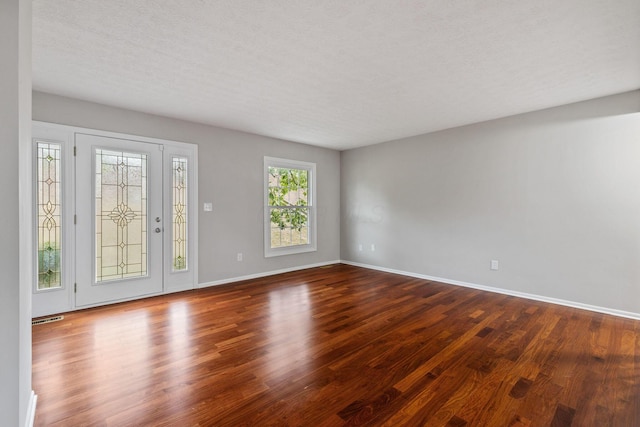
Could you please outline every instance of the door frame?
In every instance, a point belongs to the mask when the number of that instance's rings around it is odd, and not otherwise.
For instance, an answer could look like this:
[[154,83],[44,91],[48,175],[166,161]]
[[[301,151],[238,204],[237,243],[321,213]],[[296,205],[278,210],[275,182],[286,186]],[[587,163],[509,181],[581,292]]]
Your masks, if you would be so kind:
[[[101,304],[77,306],[75,295],[76,271],[76,230],[74,224],[74,217],[76,213],[75,198],[75,158],[73,153],[76,142],[76,134],[86,134],[104,137],[129,140],[160,145],[163,147],[163,172],[162,176],[163,214],[166,218],[163,244],[165,254],[163,258],[163,294],[198,288],[198,146],[194,144],[141,136],[38,121],[32,121],[32,145],[37,140],[44,140],[59,143],[63,146],[62,165],[64,183],[62,189],[63,212],[62,222],[64,227],[62,236],[63,248],[63,267],[62,288],[37,291],[37,233],[33,234],[32,253],[36,261],[34,266],[35,276],[32,287],[32,316],[37,317],[87,308],[106,304]],[[171,258],[171,207],[169,206],[171,198],[171,179],[169,167],[172,157],[188,158],[187,212],[188,230],[187,251],[189,259],[187,270],[174,272],[168,263]],[[32,205],[35,213],[34,222],[31,226],[35,228],[37,219],[36,192],[35,190]],[[30,178],[31,187],[35,189],[37,168]],[[142,298],[147,296],[112,301],[107,304]],[[47,301],[53,301],[53,306],[48,306]],[[32,156],[35,164],[35,150]]]
[[[163,197],[164,179],[163,146],[130,139],[108,138],[91,134],[76,133],[76,156],[75,160],[76,174],[76,222],[75,226],[77,251],[76,252],[76,274],[75,301],[76,307],[83,307],[107,304],[111,301],[117,301],[161,294],[164,290],[163,252],[165,244]],[[117,200],[100,198],[105,204],[99,210],[97,204],[97,176],[104,177],[103,172],[98,165],[97,150],[105,150],[109,158],[116,153],[145,159],[143,167],[140,163],[140,172],[146,175],[144,185],[140,186],[140,204],[136,207],[134,201],[134,210],[138,210],[140,225],[139,233],[141,237],[139,250],[140,257],[143,262],[143,273],[133,276],[109,277],[99,281],[97,277],[100,270],[97,265],[98,249],[98,224],[103,238],[110,235],[115,239],[120,232],[128,236],[131,229],[128,225],[121,227],[110,218],[106,221],[104,209],[110,210],[119,206],[121,210],[124,205],[117,205]],[[128,188],[124,182],[120,202],[125,203],[129,196]],[[113,234],[106,232],[105,227],[120,230]],[[123,216],[119,219],[128,224],[127,218]],[[159,217],[160,223],[154,222],[153,217]],[[125,255],[121,262],[127,263],[128,259]],[[122,173],[127,174],[128,168],[124,168]],[[106,190],[100,181],[102,191]],[[104,246],[100,245],[101,251],[105,250]]]

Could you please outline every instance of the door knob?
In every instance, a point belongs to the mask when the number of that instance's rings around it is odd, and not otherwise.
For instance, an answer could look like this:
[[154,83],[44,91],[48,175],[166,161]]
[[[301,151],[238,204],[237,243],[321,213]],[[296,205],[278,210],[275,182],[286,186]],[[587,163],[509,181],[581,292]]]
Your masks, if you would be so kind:
[[154,230],[156,233],[160,233],[161,232],[161,228],[160,227],[156,227],[158,228],[154,228],[156,229]]
[[156,217],[155,220],[155,221],[159,223],[161,220],[161,218],[160,217]]

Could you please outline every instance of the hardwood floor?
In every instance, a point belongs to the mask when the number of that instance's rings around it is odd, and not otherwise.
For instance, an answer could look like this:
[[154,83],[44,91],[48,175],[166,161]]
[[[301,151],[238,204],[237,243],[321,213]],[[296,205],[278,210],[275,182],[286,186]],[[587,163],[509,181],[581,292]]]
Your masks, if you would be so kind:
[[640,322],[616,317],[348,266],[336,265],[66,314],[63,321],[33,326],[33,387],[38,396],[36,426],[360,426],[640,426]]

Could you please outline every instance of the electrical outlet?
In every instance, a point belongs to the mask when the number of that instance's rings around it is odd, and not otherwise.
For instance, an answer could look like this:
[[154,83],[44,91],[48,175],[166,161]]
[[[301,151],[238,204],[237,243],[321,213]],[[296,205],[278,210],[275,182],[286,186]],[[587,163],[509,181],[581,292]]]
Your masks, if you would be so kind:
[[497,271],[499,268],[499,261],[497,260],[491,260],[490,267],[491,270]]
[[243,261],[243,253],[237,253],[237,261],[239,262]]
[[206,212],[211,212],[213,210],[213,206],[212,203],[208,202],[205,202],[203,205],[203,210]]

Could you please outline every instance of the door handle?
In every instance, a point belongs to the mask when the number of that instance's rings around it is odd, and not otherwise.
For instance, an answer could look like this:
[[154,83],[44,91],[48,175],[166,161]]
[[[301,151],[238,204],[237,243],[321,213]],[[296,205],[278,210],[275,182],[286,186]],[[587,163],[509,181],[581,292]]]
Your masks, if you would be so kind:
[[162,231],[160,227],[156,227],[154,231],[157,233],[160,233]]

